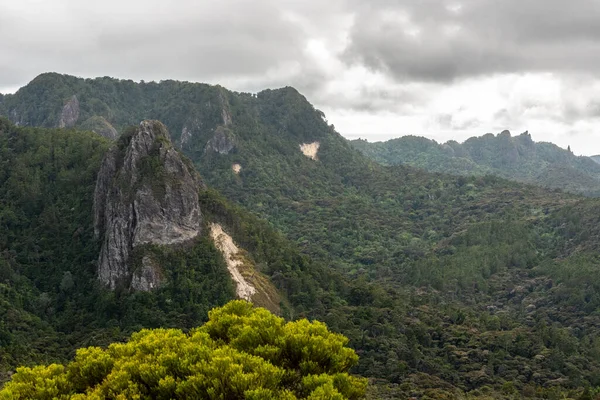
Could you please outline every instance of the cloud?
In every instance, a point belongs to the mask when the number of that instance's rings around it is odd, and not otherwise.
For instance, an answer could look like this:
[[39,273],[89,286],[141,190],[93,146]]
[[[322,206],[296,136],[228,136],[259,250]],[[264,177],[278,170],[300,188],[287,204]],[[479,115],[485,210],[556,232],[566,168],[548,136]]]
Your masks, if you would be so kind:
[[593,0],[581,0],[567,3],[561,0],[529,1],[513,0],[465,0],[454,4],[444,0],[426,0],[417,2],[408,0],[378,2],[355,2],[358,17],[351,33],[351,43],[344,58],[350,63],[364,63],[375,69],[382,70],[399,80],[417,80],[447,82],[468,77],[508,73],[535,72],[595,72],[600,59],[600,4]]
[[[87,76],[110,75],[137,79],[156,80],[169,78],[208,81],[234,76],[262,76],[265,72],[294,61],[301,61],[306,35],[304,28],[292,18],[297,12],[293,9],[283,9],[276,0],[249,2],[245,1],[203,2],[184,0],[178,2],[109,0],[103,2],[79,1],[62,1],[44,2],[24,0],[18,3],[0,5],[0,15],[4,16],[0,30],[12,39],[4,41],[1,48],[3,54],[0,69],[9,73],[2,83],[9,84],[20,78],[21,82],[42,72],[55,71]],[[18,60],[19,68],[11,69],[14,60]]]

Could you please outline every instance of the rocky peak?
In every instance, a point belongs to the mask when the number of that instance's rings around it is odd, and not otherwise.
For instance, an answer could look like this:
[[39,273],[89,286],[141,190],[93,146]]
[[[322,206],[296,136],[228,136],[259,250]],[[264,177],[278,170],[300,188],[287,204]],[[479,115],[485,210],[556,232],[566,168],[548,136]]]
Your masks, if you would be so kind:
[[64,106],[62,110],[58,125],[59,128],[69,128],[74,126],[77,122],[79,118],[80,111],[80,107],[79,102],[76,95],[73,95],[67,102]]
[[138,255],[139,261],[136,266],[132,261],[133,251],[139,249],[142,254],[144,245],[173,245],[187,242],[200,234],[201,214],[198,203],[198,192],[203,186],[199,176],[190,163],[183,159],[179,152],[173,147],[166,127],[158,121],[143,121],[136,130],[124,133],[113,148],[105,155],[97,180],[94,199],[94,224],[95,234],[102,242],[98,265],[98,274],[100,281],[112,289],[122,285],[135,290],[151,290],[162,283],[162,273],[159,263],[149,254]]

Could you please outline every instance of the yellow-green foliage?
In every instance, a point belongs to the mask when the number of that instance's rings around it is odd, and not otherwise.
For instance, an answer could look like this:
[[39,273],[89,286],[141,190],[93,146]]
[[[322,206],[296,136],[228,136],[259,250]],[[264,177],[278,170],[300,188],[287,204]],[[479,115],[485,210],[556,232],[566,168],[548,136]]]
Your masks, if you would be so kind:
[[262,308],[256,308],[244,301],[238,300],[212,310],[206,324],[187,333],[174,329],[143,330],[132,335],[128,343],[115,343],[104,349],[93,347],[79,349],[74,360],[65,366],[55,364],[30,368],[20,368],[0,393],[0,399],[272,399],[358,399],[363,397],[367,384],[366,379],[350,376],[346,371],[359,360],[354,351],[345,346],[348,340],[344,336],[329,332],[324,324],[305,320],[287,322]]

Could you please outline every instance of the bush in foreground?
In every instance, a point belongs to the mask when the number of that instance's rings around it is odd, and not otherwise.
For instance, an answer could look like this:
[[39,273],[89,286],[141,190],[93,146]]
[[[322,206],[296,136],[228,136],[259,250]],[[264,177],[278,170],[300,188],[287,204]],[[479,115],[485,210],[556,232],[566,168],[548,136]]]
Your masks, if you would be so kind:
[[79,349],[74,360],[66,365],[55,364],[30,368],[21,367],[0,392],[0,399],[279,399],[358,399],[363,397],[367,384],[366,379],[351,376],[346,372],[359,360],[354,351],[346,346],[348,339],[339,334],[331,333],[323,323],[303,320],[288,323],[264,309],[255,307],[244,301],[238,300],[212,310],[206,324],[187,333],[174,329],[143,330],[133,335],[128,343],[115,343],[104,349],[93,347]]

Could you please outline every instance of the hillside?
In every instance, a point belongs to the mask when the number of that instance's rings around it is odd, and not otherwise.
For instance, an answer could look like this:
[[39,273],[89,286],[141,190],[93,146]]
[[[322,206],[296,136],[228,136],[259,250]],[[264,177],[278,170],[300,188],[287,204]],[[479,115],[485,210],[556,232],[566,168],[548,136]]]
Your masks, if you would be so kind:
[[433,140],[414,136],[406,136],[384,142],[371,143],[360,139],[351,141],[352,146],[368,157],[384,165],[408,165],[434,172],[441,172],[467,176],[471,175],[480,176],[490,174],[516,181],[569,191],[595,197],[600,195],[600,166],[589,157],[578,156],[551,143],[533,142],[528,132],[513,137],[507,130],[497,135],[489,134],[479,137],[471,137],[462,144],[455,141],[440,144]]
[[[264,297],[275,293],[263,290],[272,285],[260,277],[277,269],[281,300],[272,306],[287,316],[296,306],[310,308],[310,301],[298,296],[310,292],[318,294],[323,290],[320,282],[334,282],[322,268],[305,259],[279,234],[263,222],[230,204],[209,188],[200,190],[195,204],[203,211],[202,234],[180,245],[164,245],[154,239],[130,248],[132,261],[123,266],[134,269],[139,259],[145,267],[147,257],[161,269],[159,287],[151,291],[133,279],[130,287],[98,279],[98,263],[102,242],[94,233],[94,192],[101,163],[110,143],[98,135],[88,132],[56,129],[18,128],[0,118],[0,160],[3,166],[0,176],[0,366],[0,382],[18,365],[44,362],[63,361],[82,345],[101,345],[120,340],[142,327],[175,327],[189,329],[206,320],[208,310],[236,297],[235,287],[222,254],[208,233],[210,224],[218,224],[230,234],[243,251],[244,270],[258,295],[250,298],[258,304],[271,305]],[[152,202],[147,196],[144,204],[137,204],[136,234],[146,238],[153,228],[138,228],[154,221],[144,219],[140,211]],[[157,177],[141,176],[142,184],[149,178],[158,190],[161,184]],[[262,241],[276,244],[278,253],[264,248]],[[175,189],[165,186],[168,199],[179,200],[173,194]],[[118,211],[118,206],[109,202],[105,206]],[[115,221],[107,217],[106,224],[113,226]],[[106,289],[109,282],[115,290]],[[180,184],[169,179],[165,183]],[[166,144],[164,136],[158,141]]]
[[[168,128],[175,143],[191,159],[209,188],[199,198],[201,209],[211,222],[225,224],[236,243],[250,252],[257,265],[290,303],[282,312],[290,318],[305,316],[324,320],[332,330],[345,334],[361,359],[353,371],[376,380],[371,390],[373,398],[398,397],[483,395],[547,397],[600,385],[600,337],[598,257],[600,202],[488,176],[460,177],[427,172],[407,166],[383,167],[360,154],[324,120],[323,115],[293,88],[263,91],[255,95],[231,92],[219,87],[179,82],[139,83],[103,78],[87,80],[47,73],[4,100],[6,113],[18,124],[59,126],[62,119],[77,127],[92,118],[102,118],[117,130],[143,119],[161,119]],[[86,341],[105,326],[122,328],[160,324],[188,326],[201,318],[206,304],[222,303],[227,292],[216,288],[187,292],[189,310],[197,310],[193,318],[167,301],[169,294],[125,296],[111,305],[122,316],[108,321],[101,311],[97,326],[88,327]],[[72,135],[103,143],[103,150],[83,157],[93,177],[108,143],[99,136],[62,130],[37,130],[9,127],[12,132],[37,132],[37,140],[52,142],[53,134]],[[92,232],[91,199],[91,177],[85,190],[75,181],[60,190],[81,190],[88,213],[71,222]],[[46,290],[38,271],[25,276],[34,289],[22,289],[11,283],[15,295],[31,290],[30,303],[45,290],[58,297],[57,281]],[[23,156],[15,166],[38,160],[43,165],[52,164],[44,147],[34,143],[27,151],[38,150],[47,155]],[[72,252],[90,255],[80,265],[90,265],[97,258],[98,242],[84,240],[93,251],[75,247]],[[223,262],[218,277],[200,274],[203,281],[231,285]],[[21,308],[40,319],[39,329],[57,330],[53,318]],[[11,228],[12,243],[49,234],[44,231],[36,235]],[[11,191],[9,204],[19,204],[15,214],[30,212],[18,202],[28,191]],[[38,245],[20,253],[30,258],[51,244]],[[172,313],[149,313],[162,307],[176,307]],[[202,305],[194,302],[192,293],[203,293]],[[39,182],[54,182],[51,175],[39,175]],[[86,165],[67,161],[69,168],[82,168]],[[75,116],[73,96],[77,98],[79,117]],[[56,272],[61,279],[69,264]],[[203,258],[209,266],[216,259]],[[61,260],[58,240],[55,250]],[[90,313],[100,308],[90,305]]]

